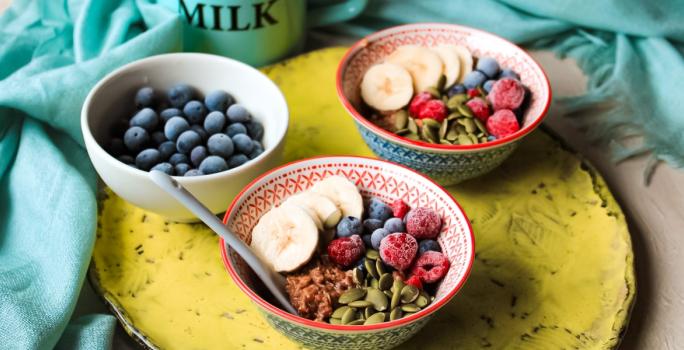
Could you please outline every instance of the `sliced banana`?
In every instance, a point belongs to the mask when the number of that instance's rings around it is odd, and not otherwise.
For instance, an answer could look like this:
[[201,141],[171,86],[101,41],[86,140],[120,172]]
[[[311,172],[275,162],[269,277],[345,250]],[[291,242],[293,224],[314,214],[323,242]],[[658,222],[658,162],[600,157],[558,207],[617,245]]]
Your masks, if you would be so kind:
[[443,73],[446,78],[446,82],[445,86],[449,87],[455,83],[459,79],[461,72],[461,63],[460,59],[459,50],[455,45],[446,44],[442,44],[432,48],[432,50],[436,52],[442,61],[444,66],[444,70]]
[[291,272],[307,263],[311,258],[318,244],[319,236],[315,222],[307,212],[299,206],[283,203],[280,207],[273,208],[262,216],[252,231],[251,246],[264,262],[270,263],[276,272]]
[[458,82],[462,82],[466,75],[472,71],[473,64],[473,60],[472,56],[470,52],[466,47],[458,45],[448,45],[453,47],[458,54],[460,61],[460,73],[459,77]]
[[328,198],[340,209],[343,216],[350,216],[358,218],[362,218],[364,208],[363,207],[363,200],[359,191],[356,185],[343,176],[333,175],[322,180],[315,184],[309,191],[320,194]]
[[390,111],[400,109],[409,103],[413,93],[412,78],[408,71],[401,66],[389,63],[381,63],[373,66],[366,72],[361,83],[361,95],[364,101],[370,106],[380,111]]
[[328,229],[336,226],[342,216],[341,211],[331,199],[323,195],[309,191],[305,191],[294,195],[288,198],[284,203],[291,203],[301,207],[314,217],[320,230]]
[[421,92],[432,86],[436,85],[442,73],[443,69],[442,61],[438,55],[430,49],[423,47],[411,45],[399,46],[392,54],[387,57],[386,62],[397,64],[408,70],[413,80],[413,84],[415,92]]

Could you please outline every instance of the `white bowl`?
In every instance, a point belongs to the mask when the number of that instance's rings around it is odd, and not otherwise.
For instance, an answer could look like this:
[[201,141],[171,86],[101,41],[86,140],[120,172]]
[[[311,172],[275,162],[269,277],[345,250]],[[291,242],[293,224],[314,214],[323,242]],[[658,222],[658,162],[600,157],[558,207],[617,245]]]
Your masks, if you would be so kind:
[[111,126],[117,121],[134,113],[133,100],[136,90],[145,85],[164,91],[178,83],[187,83],[203,94],[216,89],[226,90],[252,113],[254,119],[260,121],[264,127],[263,143],[265,151],[256,158],[239,167],[215,174],[192,177],[175,177],[178,181],[196,196],[211,210],[216,213],[222,212],[243,187],[256,177],[281,163],[285,136],[288,128],[289,114],[285,99],[278,87],[265,75],[244,63],[220,56],[192,53],[174,53],[150,57],[127,64],[104,77],[89,93],[82,108],[81,127],[88,155],[101,179],[119,196],[137,206],[164,216],[175,221],[196,221],[195,216],[154,184],[148,177],[148,172],[136,169],[120,162],[101,147],[109,142]]

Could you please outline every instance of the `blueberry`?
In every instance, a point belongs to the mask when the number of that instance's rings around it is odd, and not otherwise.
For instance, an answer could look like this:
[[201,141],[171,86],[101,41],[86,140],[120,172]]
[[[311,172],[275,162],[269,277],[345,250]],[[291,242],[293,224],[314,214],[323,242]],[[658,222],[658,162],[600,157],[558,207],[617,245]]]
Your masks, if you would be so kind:
[[265,151],[257,141],[253,141],[254,146],[252,152],[251,151],[248,155],[249,159],[253,159],[257,157]]
[[393,216],[392,210],[390,207],[380,200],[376,198],[371,198],[368,208],[368,214],[369,218],[380,220],[384,222],[388,219]]
[[178,151],[186,154],[190,152],[193,148],[201,144],[202,142],[201,138],[198,133],[192,130],[187,130],[182,133],[178,138],[176,142],[176,146]]
[[228,125],[225,132],[227,135],[232,137],[238,134],[247,134],[247,128],[241,123],[233,123],[229,125]]
[[380,244],[382,239],[390,234],[390,232],[383,228],[381,228],[374,231],[371,236],[371,244],[374,250],[379,250]]
[[225,111],[230,105],[234,103],[234,100],[232,96],[226,92],[221,90],[216,90],[207,94],[204,100],[205,104],[209,111]]
[[163,162],[155,165],[149,170],[156,170],[161,171],[169,175],[174,175],[174,168],[171,164],[167,162]]
[[234,147],[233,142],[230,137],[225,134],[219,133],[211,136],[207,142],[207,147],[210,154],[220,156],[226,159],[232,155],[234,151]]
[[498,62],[494,59],[490,57],[484,57],[477,60],[476,69],[484,74],[491,79],[495,78],[498,74],[500,68]]
[[186,117],[191,124],[202,124],[207,112],[206,108],[202,102],[196,100],[192,100],[187,103],[183,108],[183,112]]
[[164,127],[164,133],[167,139],[172,141],[176,141],[180,134],[190,129],[190,125],[188,123],[184,118],[180,117],[173,117],[167,121]]
[[140,150],[149,142],[150,136],[146,130],[138,126],[135,126],[130,128],[125,132],[123,140],[126,147],[130,150],[135,152]]
[[496,81],[494,80],[488,80],[483,84],[483,88],[487,93],[491,92],[493,85]]
[[232,104],[227,110],[226,114],[228,119],[231,123],[240,122],[247,122],[251,120],[251,117],[249,112],[246,108],[239,104]]
[[228,166],[230,169],[238,167],[244,164],[249,161],[249,159],[246,155],[242,154],[236,154],[231,156],[228,160]]
[[200,145],[192,149],[190,156],[191,163],[196,166],[199,166],[204,159],[208,156],[208,152],[206,148],[206,147]]
[[475,70],[473,71],[472,71],[466,75],[463,81],[464,86],[468,89],[476,88],[477,87],[481,85],[487,80],[487,76],[483,73],[479,71]]
[[203,127],[203,126],[198,124],[195,124],[191,125],[190,129],[196,132],[200,137],[203,143],[206,142],[209,136],[209,135]]
[[134,98],[135,104],[137,108],[151,107],[155,104],[156,100],[156,94],[153,88],[149,87],[150,86],[145,86],[138,90]]
[[188,157],[184,154],[180,153],[173,153],[175,154],[171,155],[168,161],[171,164],[175,166],[176,165],[182,163],[189,163]]
[[168,91],[167,96],[169,101],[173,107],[177,108],[181,108],[185,105],[194,97],[194,92],[193,88],[188,85],[184,84],[179,84],[174,86]]
[[371,247],[372,245],[371,238],[371,234],[364,234],[362,237],[362,239],[366,247]]
[[[357,268],[363,272],[365,273],[366,272],[365,263],[365,257],[363,257],[357,262],[356,267]],[[366,244],[369,246],[370,248],[370,244]],[[365,242],[365,239],[364,240]]]
[[234,136],[233,135],[232,140],[234,145],[237,152],[241,153],[246,155],[251,153],[253,149],[254,145],[251,139],[248,135],[244,134],[238,134]]
[[338,237],[349,237],[353,235],[362,235],[363,231],[363,227],[361,222],[359,218],[354,217],[350,216],[346,216],[341,219],[337,225],[336,229],[337,229],[336,233]]
[[406,230],[402,219],[398,218],[389,218],[384,224],[383,228],[390,232],[391,233],[406,232]]
[[128,155],[122,155],[117,158],[120,162],[121,162],[128,165],[135,165],[135,160],[132,156]]
[[163,162],[164,161],[168,160],[170,156],[177,152],[176,146],[175,142],[171,141],[166,141],[159,145],[158,149],[160,153],[160,158]]
[[376,230],[383,227],[383,221],[376,219],[367,219],[363,221],[363,223],[364,233],[369,235],[373,233]]
[[176,108],[168,108],[161,111],[159,115],[163,123],[165,123],[172,118],[177,116],[179,117],[183,117],[182,112],[180,109]]
[[209,135],[213,135],[222,131],[225,125],[226,121],[225,115],[219,111],[214,111],[209,113],[205,119],[203,124],[204,128]]
[[250,121],[252,122],[245,123],[246,129],[247,127],[248,134],[251,138],[255,140],[259,140],[263,137],[264,131],[263,125],[257,121]]
[[166,137],[163,132],[164,131],[156,131],[151,134],[152,141],[156,144],[159,145],[164,142],[168,141]]
[[120,138],[114,138],[110,140],[110,141],[107,148],[108,148],[109,153],[113,155],[114,156],[118,156],[126,153],[126,147],[123,140]]
[[181,176],[185,175],[186,172],[191,169],[190,165],[189,165],[186,163],[180,163],[175,165],[174,169],[177,176]]
[[487,138],[487,139],[489,142],[493,141],[497,139],[496,136],[492,135],[489,135]]
[[[216,173],[227,170],[228,166],[225,160],[221,157],[211,155],[213,156],[209,156],[202,161],[198,169],[204,174],[211,174]],[[187,172],[186,175],[187,177]]]
[[520,78],[518,74],[514,71],[511,69],[503,69],[500,74],[499,77],[499,79],[506,78],[510,78],[518,80],[520,80]]
[[156,128],[159,123],[159,118],[157,114],[153,109],[149,108],[144,108],[136,113],[131,119],[129,123],[130,126],[138,126],[143,128],[150,132]]
[[467,90],[465,86],[463,84],[459,84],[452,86],[447,93],[448,97],[451,97],[455,95],[462,94],[466,94]]
[[149,148],[151,149],[146,149],[142,151],[137,155],[135,159],[135,163],[138,168],[142,170],[148,170],[158,163],[160,162],[160,152],[156,149]]
[[197,169],[190,169],[183,175],[187,177],[198,176],[204,175],[204,174],[201,170]]
[[430,239],[426,239],[419,242],[419,254],[422,254],[427,251],[432,251],[441,252],[441,248],[439,244],[439,243],[434,240]]

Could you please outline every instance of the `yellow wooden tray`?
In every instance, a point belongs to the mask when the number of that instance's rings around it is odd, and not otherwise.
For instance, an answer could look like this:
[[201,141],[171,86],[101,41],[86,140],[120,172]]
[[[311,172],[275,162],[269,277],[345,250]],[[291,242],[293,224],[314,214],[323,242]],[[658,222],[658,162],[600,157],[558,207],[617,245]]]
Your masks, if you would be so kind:
[[[419,333],[400,348],[405,349],[608,349],[616,347],[627,324],[636,291],[631,243],[623,214],[600,177],[577,156],[566,150],[548,134],[538,131],[529,136],[511,158],[489,175],[449,188],[471,219],[476,239],[476,257],[471,276],[461,292]],[[131,205],[105,189],[100,204],[97,238],[89,278],[128,332],[146,347],[166,349],[297,349],[297,345],[270,328],[247,298],[234,284],[222,266],[217,237],[201,224],[175,224]],[[291,129],[287,138],[285,158],[289,160],[324,154],[346,154],[371,155],[337,100],[334,83],[336,66],[345,49],[335,48],[309,53],[264,70],[282,88],[291,109]]]

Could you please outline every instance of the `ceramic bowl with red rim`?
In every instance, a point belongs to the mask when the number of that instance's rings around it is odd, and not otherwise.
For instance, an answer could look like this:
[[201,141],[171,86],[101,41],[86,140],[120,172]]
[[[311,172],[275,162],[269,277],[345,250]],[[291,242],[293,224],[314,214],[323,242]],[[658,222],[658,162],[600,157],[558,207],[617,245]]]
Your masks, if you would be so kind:
[[[443,185],[450,185],[485,174],[500,165],[515,149],[521,140],[541,123],[547,112],[551,99],[551,90],[546,74],[537,62],[521,48],[498,36],[476,29],[458,25],[438,23],[418,23],[393,27],[374,33],[362,39],[352,46],[340,62],[337,73],[337,90],[339,99],[354,120],[363,139],[376,155],[388,160],[408,166],[429,176]],[[444,145],[411,140],[379,127],[367,118],[373,111],[361,100],[360,85],[366,71],[372,66],[381,62],[397,48],[406,45],[433,47],[442,44],[464,45],[474,57],[493,57],[504,68],[513,69],[520,77],[520,81],[529,89],[530,99],[522,117],[521,127],[517,132],[490,142],[470,145]]]
[[221,240],[220,247],[224,263],[230,275],[239,287],[258,307],[267,320],[275,329],[304,346],[315,349],[380,349],[391,348],[405,341],[421,329],[439,309],[451,300],[464,284],[469,274],[474,256],[474,238],[468,219],[456,200],[440,186],[428,178],[406,167],[381,160],[360,157],[334,156],[297,161],[273,170],[256,179],[235,198],[225,216],[224,221],[228,227],[246,242],[250,243],[252,230],[264,213],[293,194],[306,190],[323,179],[335,175],[342,175],[356,184],[365,200],[374,197],[389,202],[400,198],[412,207],[428,207],[437,211],[443,220],[443,227],[437,240],[450,262],[450,269],[437,288],[434,301],[417,313],[397,320],[371,325],[335,325],[314,321],[291,314],[279,308],[272,301],[246,263]]

